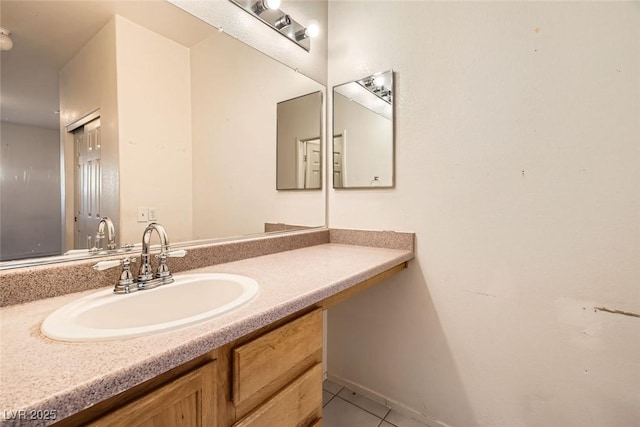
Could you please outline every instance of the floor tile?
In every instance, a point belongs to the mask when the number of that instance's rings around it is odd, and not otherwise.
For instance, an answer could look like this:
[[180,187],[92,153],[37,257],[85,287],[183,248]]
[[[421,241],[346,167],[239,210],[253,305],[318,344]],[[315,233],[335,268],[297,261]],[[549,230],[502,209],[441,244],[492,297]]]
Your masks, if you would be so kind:
[[343,387],[343,386],[340,385],[333,382],[329,380],[325,380],[323,383],[323,389],[333,394],[338,394]]
[[323,427],[378,427],[381,421],[381,419],[362,409],[338,397],[334,397],[323,409]]
[[323,407],[333,398],[336,396],[332,394],[325,390],[323,390]]
[[418,421],[405,416],[393,410],[391,410],[384,420],[398,427],[425,427],[426,425]]
[[387,422],[387,421],[383,421],[380,425],[379,427],[398,427],[391,424]]
[[337,394],[342,398],[371,413],[381,418],[385,417],[389,410],[387,407],[364,396],[356,393],[350,390],[345,387]]

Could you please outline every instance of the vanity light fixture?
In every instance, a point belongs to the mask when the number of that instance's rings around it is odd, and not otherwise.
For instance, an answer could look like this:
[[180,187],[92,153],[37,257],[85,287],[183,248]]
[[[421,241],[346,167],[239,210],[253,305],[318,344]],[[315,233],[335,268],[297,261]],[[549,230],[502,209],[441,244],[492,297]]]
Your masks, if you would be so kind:
[[286,37],[308,51],[310,51],[310,39],[318,36],[320,32],[320,28],[316,23],[311,23],[306,27],[302,25],[286,13],[279,9],[282,0],[229,0],[243,9],[282,35]]
[[390,104],[392,103],[392,90],[384,86],[385,82],[383,75],[376,75],[360,80],[358,80],[357,83],[366,89],[386,102]]
[[0,51],[6,51],[11,50],[13,46],[13,42],[11,38],[9,37],[10,33],[10,31],[9,31],[4,28],[0,27]]

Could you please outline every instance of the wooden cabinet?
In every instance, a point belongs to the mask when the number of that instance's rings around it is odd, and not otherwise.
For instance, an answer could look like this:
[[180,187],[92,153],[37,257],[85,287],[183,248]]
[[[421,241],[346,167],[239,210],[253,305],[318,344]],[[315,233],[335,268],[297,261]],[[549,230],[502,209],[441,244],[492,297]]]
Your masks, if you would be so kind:
[[316,425],[321,416],[322,390],[322,364],[317,364],[304,373],[249,414],[236,423],[233,427],[260,427],[267,426],[292,427]]
[[322,310],[317,309],[232,350],[233,372],[232,378],[233,402],[235,409],[235,419],[240,419],[232,426],[237,427],[255,427],[276,425],[280,427],[292,427],[309,426],[321,419],[322,402]]
[[105,427],[110,426],[170,427],[216,427],[215,400],[215,360],[202,367],[190,372],[147,394],[90,423],[93,426]]
[[322,395],[322,309],[318,309],[300,316],[293,316],[261,329],[174,369],[57,423],[59,427],[83,425],[106,427],[116,426],[165,427],[305,427],[321,425]]

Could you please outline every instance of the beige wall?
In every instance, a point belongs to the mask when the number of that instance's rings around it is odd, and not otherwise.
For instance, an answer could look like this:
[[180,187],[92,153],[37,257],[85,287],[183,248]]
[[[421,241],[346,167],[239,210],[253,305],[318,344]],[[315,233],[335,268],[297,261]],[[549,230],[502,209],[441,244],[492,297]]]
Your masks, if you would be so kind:
[[121,186],[120,204],[121,216],[120,239],[121,243],[138,243],[147,224],[137,222],[137,207],[157,208],[157,221],[168,230],[171,241],[192,240],[191,117],[191,101],[189,49],[132,22],[116,15],[116,29],[120,155],[120,180],[128,184]]
[[65,132],[65,126],[100,108],[102,145],[101,152],[102,178],[102,215],[110,217],[118,228],[120,213],[119,204],[118,137],[118,102],[116,94],[116,83],[115,22],[113,18],[60,70],[60,119],[65,161],[64,188],[66,249],[72,249],[74,242],[74,155],[73,134]]
[[416,231],[417,259],[402,273],[329,311],[328,373],[362,387],[417,416],[431,417],[431,425],[468,426],[635,426],[640,418],[640,323],[637,318],[599,311],[598,307],[640,314],[640,9],[637,3],[613,2],[594,3],[368,2],[365,15],[362,2],[330,2],[329,85],[334,85],[389,68],[397,70],[397,188],[389,190],[329,191],[329,226]]
[[324,224],[324,190],[295,192],[276,191],[276,104],[281,101],[322,89],[319,84],[254,50],[224,35],[217,33],[191,49],[192,91],[194,239],[263,232],[265,222],[278,222],[316,226]]

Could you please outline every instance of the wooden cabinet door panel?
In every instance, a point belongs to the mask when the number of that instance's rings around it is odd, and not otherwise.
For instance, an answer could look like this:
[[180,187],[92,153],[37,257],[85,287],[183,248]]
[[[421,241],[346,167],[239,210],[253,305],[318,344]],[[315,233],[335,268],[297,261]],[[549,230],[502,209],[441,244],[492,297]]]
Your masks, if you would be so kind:
[[289,427],[299,427],[313,425],[321,418],[322,406],[322,364],[318,363],[299,377],[286,387],[252,412],[235,424],[233,427],[264,427],[268,426]]
[[215,427],[215,365],[216,361],[212,361],[206,365],[182,376],[171,382],[119,408],[91,423],[92,426],[106,427],[126,425],[132,427]]
[[[307,369],[318,361],[313,359],[313,354],[322,349],[322,310],[318,309],[286,324],[256,339],[233,350],[233,403],[238,405],[262,389],[293,372],[292,368],[301,363],[307,361],[308,365],[303,368]],[[285,384],[294,379],[298,374],[294,373],[291,377],[286,379]]]

